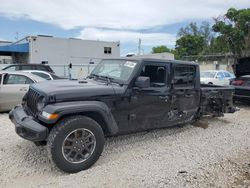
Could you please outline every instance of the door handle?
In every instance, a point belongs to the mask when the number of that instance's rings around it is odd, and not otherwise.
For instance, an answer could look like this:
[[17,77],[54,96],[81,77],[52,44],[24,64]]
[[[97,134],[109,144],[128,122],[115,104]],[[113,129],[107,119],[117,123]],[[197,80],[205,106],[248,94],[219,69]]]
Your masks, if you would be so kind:
[[27,91],[29,89],[25,88],[20,88],[20,91]]
[[168,102],[169,98],[168,96],[160,96],[158,97],[166,102]]
[[187,94],[186,93],[185,97],[189,98],[194,96],[191,94]]

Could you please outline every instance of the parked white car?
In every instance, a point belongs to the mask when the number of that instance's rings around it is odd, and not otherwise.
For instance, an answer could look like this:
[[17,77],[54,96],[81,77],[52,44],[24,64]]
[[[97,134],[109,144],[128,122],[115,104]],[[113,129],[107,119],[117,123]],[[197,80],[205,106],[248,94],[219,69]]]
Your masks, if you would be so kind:
[[232,80],[236,77],[233,74],[227,71],[221,70],[211,70],[207,71],[201,71],[200,75],[200,79],[202,84],[209,84],[220,85],[224,86],[225,85],[229,85],[231,80]]
[[21,103],[22,101],[23,96],[25,95],[29,88],[29,85],[33,83],[44,81],[46,81],[46,80],[38,76],[32,74],[19,71],[0,71],[0,112],[11,110],[14,106]]
[[32,74],[35,75],[36,75],[43,78],[47,80],[52,80],[61,79],[65,79],[67,78],[60,77],[58,76],[53,73],[45,72],[46,71],[32,70],[26,70],[22,72],[27,72]]

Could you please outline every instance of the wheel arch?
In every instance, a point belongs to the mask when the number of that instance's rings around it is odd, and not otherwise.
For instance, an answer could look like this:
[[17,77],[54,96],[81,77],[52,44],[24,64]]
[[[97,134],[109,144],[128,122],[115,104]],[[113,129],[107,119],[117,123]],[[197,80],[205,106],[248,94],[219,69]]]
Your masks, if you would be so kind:
[[101,113],[97,111],[82,111],[84,112],[72,113],[66,114],[60,117],[57,121],[57,122],[65,118],[76,115],[80,115],[88,117],[96,121],[101,127],[103,131],[105,136],[111,135],[113,132],[114,131],[110,130],[109,126],[109,122],[107,122]]
[[43,121],[48,124],[55,124],[59,121],[67,117],[75,115],[81,115],[89,117],[96,121],[101,127],[102,128],[105,135],[105,136],[114,135],[118,132],[118,127],[116,122],[110,110],[106,104],[102,102],[90,101],[91,102],[83,101],[74,102],[62,103],[53,105],[49,105],[44,108],[44,112],[45,111],[49,113],[55,113],[59,115],[59,117],[53,121],[49,121],[40,115],[39,118],[42,122]]

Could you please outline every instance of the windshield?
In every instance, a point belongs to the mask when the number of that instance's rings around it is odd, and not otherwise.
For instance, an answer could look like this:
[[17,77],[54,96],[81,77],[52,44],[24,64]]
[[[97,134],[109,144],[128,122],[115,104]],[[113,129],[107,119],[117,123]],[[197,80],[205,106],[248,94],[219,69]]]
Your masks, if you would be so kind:
[[200,77],[203,78],[214,78],[216,73],[217,72],[201,72]]
[[124,82],[127,82],[129,79],[137,63],[136,61],[120,60],[102,60],[95,68],[92,72],[90,76],[105,77],[116,80]]

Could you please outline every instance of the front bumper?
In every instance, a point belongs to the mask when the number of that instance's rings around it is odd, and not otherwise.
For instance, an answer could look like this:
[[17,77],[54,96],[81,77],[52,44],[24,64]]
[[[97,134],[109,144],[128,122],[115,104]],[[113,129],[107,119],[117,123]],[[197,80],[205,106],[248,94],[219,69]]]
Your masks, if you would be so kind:
[[24,110],[22,106],[16,106],[15,108],[10,111],[9,116],[10,120],[15,124],[15,129],[17,134],[21,137],[28,140],[33,141],[42,141],[46,139],[48,135],[49,131],[48,128],[40,124],[33,120],[33,117],[28,115]]

